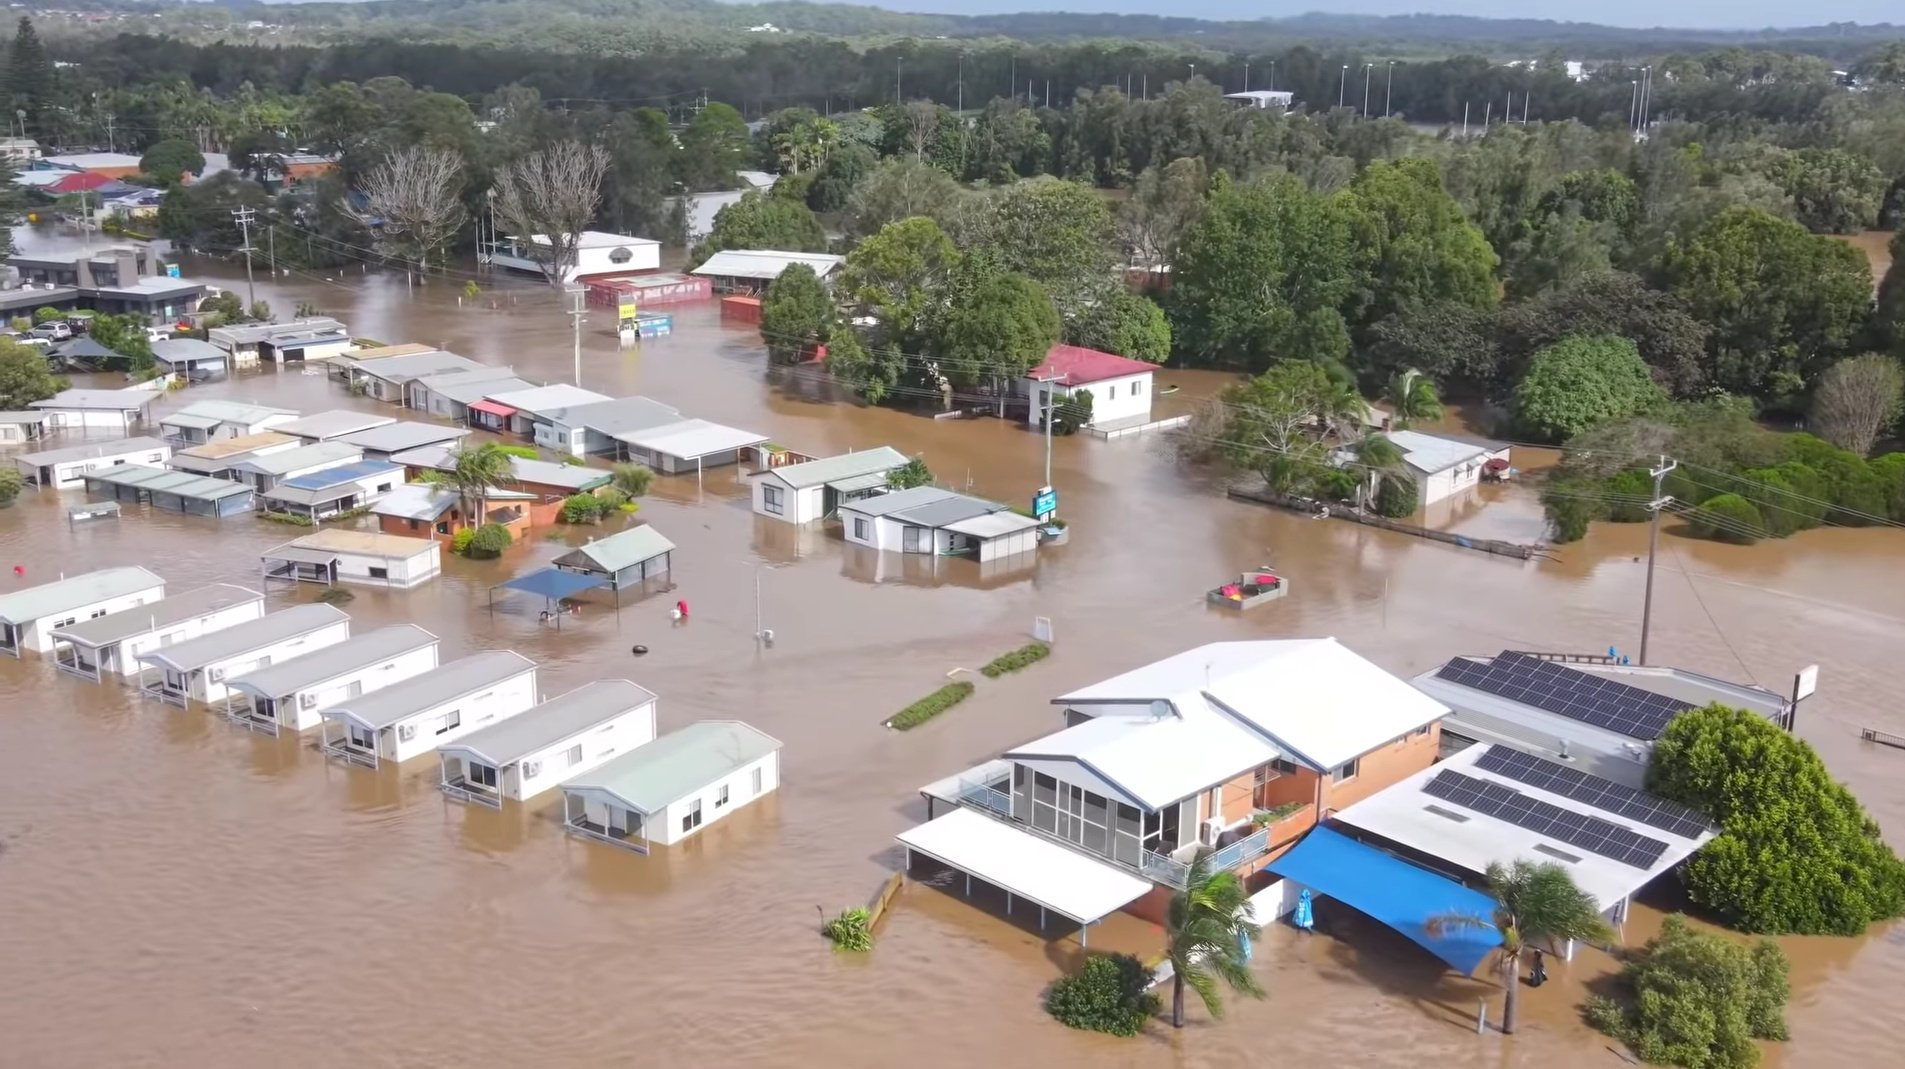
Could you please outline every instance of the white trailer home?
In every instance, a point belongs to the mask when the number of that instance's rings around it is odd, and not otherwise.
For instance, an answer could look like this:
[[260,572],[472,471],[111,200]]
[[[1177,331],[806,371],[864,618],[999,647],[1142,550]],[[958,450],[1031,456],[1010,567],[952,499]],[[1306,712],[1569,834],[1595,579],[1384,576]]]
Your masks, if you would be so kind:
[[563,784],[565,826],[572,834],[647,854],[650,844],[676,844],[778,787],[780,742],[743,722],[726,720],[698,722],[673,732]]
[[147,407],[161,395],[158,390],[137,387],[120,390],[86,389],[68,389],[48,399],[31,402],[29,407],[47,415],[46,426],[50,428],[126,432],[145,418]]
[[267,667],[230,680],[225,713],[230,720],[274,736],[283,728],[301,732],[321,725],[321,710],[415,677],[438,666],[438,637],[419,627],[405,623],[368,632],[295,660]]
[[348,700],[321,711],[322,722],[319,748],[329,755],[374,769],[384,762],[401,763],[488,726],[513,717],[537,704],[536,663],[512,651],[486,651],[455,661],[360,698]]
[[261,494],[290,478],[356,463],[365,458],[364,450],[343,440],[333,440],[267,454],[254,454],[231,468],[234,477],[250,484]]
[[265,614],[263,594],[232,584],[213,584],[138,607],[53,630],[51,637],[57,669],[98,683],[106,676],[134,677],[140,673],[139,654],[259,619]]
[[308,445],[387,425],[396,422],[394,417],[340,409],[319,412],[280,424],[275,428],[279,433],[295,437]]
[[54,632],[84,620],[96,619],[160,602],[165,596],[165,581],[140,566],[109,568],[67,577],[0,596],[0,651],[18,657],[23,649],[45,654],[55,650]]
[[519,715],[439,747],[442,791],[451,798],[501,809],[504,798],[524,802],[654,739],[657,696],[628,680],[599,680],[561,695]]
[[940,556],[962,555],[984,563],[1037,550],[1039,523],[1009,511],[1005,505],[933,487],[922,486],[843,504],[840,509],[845,541],[883,551]]
[[265,615],[258,620],[141,654],[140,689],[146,696],[184,708],[192,701],[213,704],[229,698],[228,680],[347,641],[351,622],[348,615],[329,605],[308,603]]
[[842,503],[887,492],[887,474],[909,462],[904,454],[888,445],[771,469],[750,475],[754,513],[788,523],[804,524],[830,517]]
[[352,583],[407,590],[436,578],[441,569],[440,545],[434,539],[408,537],[356,530],[334,529],[319,531],[268,550],[261,555],[264,579],[327,584]]
[[12,460],[25,482],[41,488],[69,489],[83,487],[86,474],[127,464],[161,468],[172,456],[171,447],[157,438],[138,436],[108,441],[95,442],[17,455]]
[[160,418],[159,423],[166,438],[182,447],[225,439],[239,438],[268,431],[298,418],[298,413],[294,410],[217,399],[195,402],[169,415]]

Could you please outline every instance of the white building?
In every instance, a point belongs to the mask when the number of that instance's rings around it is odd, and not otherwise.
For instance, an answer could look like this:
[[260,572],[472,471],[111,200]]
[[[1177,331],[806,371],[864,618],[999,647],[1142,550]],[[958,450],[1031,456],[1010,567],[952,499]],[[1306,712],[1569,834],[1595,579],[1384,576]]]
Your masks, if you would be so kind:
[[452,447],[471,432],[465,428],[445,426],[421,421],[400,420],[390,424],[350,433],[332,440],[359,448],[367,459],[387,460],[397,453],[430,446]]
[[166,438],[181,446],[196,445],[216,440],[244,437],[266,431],[296,419],[299,414],[293,410],[226,400],[206,400],[196,402],[160,419],[159,424]]
[[612,436],[619,445],[617,458],[640,463],[662,474],[682,474],[693,470],[699,480],[706,468],[736,464],[750,451],[770,440],[766,434],[700,419],[688,419],[645,429],[624,431]]
[[439,667],[438,637],[415,625],[403,624],[368,632],[291,661],[259,669],[227,681],[231,692],[224,711],[230,719],[276,736],[282,728],[300,732],[319,726],[323,709],[385,688]]
[[1415,482],[1419,506],[1428,506],[1476,486],[1491,463],[1498,461],[1501,468],[1508,465],[1512,447],[1502,443],[1469,441],[1409,430],[1393,430],[1383,435],[1402,453],[1403,461]]
[[12,461],[25,482],[41,488],[67,489],[81,487],[88,473],[125,465],[164,467],[172,455],[171,447],[160,439],[141,436],[108,441],[103,441],[16,455]]
[[213,584],[131,609],[54,629],[51,636],[56,665],[60,670],[98,682],[108,675],[134,677],[142,670],[137,657],[145,652],[260,619],[265,613],[263,594],[231,584]]
[[33,402],[28,406],[47,415],[47,426],[57,429],[112,430],[124,433],[144,419],[147,407],[160,395],[152,389],[134,387],[120,390],[86,389],[68,389],[51,398]]
[[281,323],[244,324],[213,328],[207,332],[207,339],[211,345],[229,354],[237,367],[255,366],[263,362],[282,364],[333,359],[352,351],[348,329],[342,322],[330,317],[308,317]]
[[468,406],[494,393],[511,392],[534,388],[534,383],[517,377],[510,368],[485,367],[446,372],[417,379],[410,384],[408,392],[408,407],[459,424],[468,420]]
[[984,562],[1037,551],[1039,521],[1010,512],[1005,505],[930,486],[922,486],[843,503],[839,508],[845,541],[883,551],[937,555],[963,555]]
[[152,341],[150,345],[156,368],[168,386],[175,384],[190,384],[227,372],[230,358],[226,353],[202,341],[191,338],[172,338]]
[[1245,107],[1260,109],[1287,110],[1293,106],[1294,94],[1288,91],[1260,90],[1252,90],[1243,92],[1225,94],[1225,99],[1237,101]]
[[11,411],[0,411],[0,444],[7,444],[41,440],[48,417],[44,412]]
[[845,261],[843,256],[831,254],[794,252],[771,250],[724,250],[714,254],[690,274],[709,278],[716,292],[760,293],[791,265],[799,264],[807,266],[823,283]]
[[[661,245],[656,240],[598,231],[584,231],[576,236],[575,263],[563,271],[562,282],[573,282],[580,277],[609,273],[620,274],[659,270]],[[530,249],[530,245],[546,251],[551,243],[546,235],[536,233],[526,242],[509,235],[489,246],[491,262],[506,269],[544,276],[543,266]],[[547,260],[548,252],[542,251],[542,256]]]
[[1149,422],[1155,366],[1144,362],[1078,346],[1060,344],[1050,348],[1044,361],[1020,380],[1020,388],[1029,401],[1028,423],[1040,426],[1048,409],[1076,394],[1089,394],[1092,405],[1091,427],[1112,428]]
[[[525,390],[509,390],[487,393],[484,399],[491,406],[508,409],[507,426],[498,429],[535,440],[538,445],[565,453],[573,453],[582,446],[572,434],[557,431],[556,419],[570,409],[576,409],[616,400],[605,395],[566,384],[552,384]],[[580,426],[564,424],[564,432]]]
[[84,573],[0,595],[0,651],[18,657],[23,649],[45,654],[55,649],[53,632],[84,620],[96,619],[160,602],[164,598],[165,584],[158,576],[140,567],[115,567]]
[[285,479],[261,495],[266,510],[304,516],[317,522],[366,505],[405,483],[405,468],[389,461],[361,460],[356,462]]
[[888,474],[909,462],[907,456],[890,446],[881,447],[769,469],[751,475],[753,513],[789,523],[805,524],[831,516],[842,503],[886,493]]
[[[566,401],[573,387],[549,387],[509,393],[498,391],[488,394],[491,403],[512,407],[531,421],[531,430],[537,444],[557,452],[575,456],[614,455],[620,451],[620,435],[680,423],[681,413],[671,406],[640,396],[573,402]],[[500,400],[505,396],[518,398],[523,404]]]
[[209,442],[176,451],[165,465],[170,468],[194,474],[240,482],[252,482],[233,471],[238,465],[254,457],[287,452],[300,447],[302,443],[299,438],[276,431],[267,431],[256,434]]
[[322,710],[320,749],[340,759],[374,768],[384,762],[399,763],[455,741],[484,727],[512,718],[537,704],[536,664],[512,651],[486,651],[446,664],[363,697],[347,700]]
[[371,356],[376,350],[367,351],[356,356],[336,359],[332,362],[343,371],[353,389],[360,389],[369,396],[392,404],[409,405],[408,390],[410,384],[419,379],[452,371],[480,369],[485,365],[454,353],[431,349],[388,356]]
[[402,589],[416,587],[436,577],[441,569],[440,545],[434,540],[355,530],[331,529],[319,531],[270,549],[261,555],[265,579],[327,584],[352,583]]
[[442,791],[453,799],[500,808],[504,798],[524,802],[572,778],[590,772],[611,759],[654,740],[657,699],[653,693],[626,680],[598,680],[547,701],[519,715],[439,747]]
[[676,844],[778,787],[780,742],[743,722],[726,720],[699,722],[670,733],[563,784],[565,825],[572,834],[646,853],[650,844]]
[[[327,604],[306,604],[271,613],[241,626],[227,628],[140,654],[140,689],[146,695],[184,708],[191,700],[211,705],[229,698],[227,680],[343,642],[350,638],[350,616]],[[156,672],[156,678],[148,678],[147,671]]]
[[355,433],[395,423],[395,417],[365,413],[346,409],[320,412],[278,424],[275,429],[278,433],[295,437],[308,445],[343,437]]
[[253,453],[229,469],[235,479],[251,484],[260,494],[271,489],[287,479],[356,463],[364,459],[364,451],[341,439],[303,446],[290,450]]

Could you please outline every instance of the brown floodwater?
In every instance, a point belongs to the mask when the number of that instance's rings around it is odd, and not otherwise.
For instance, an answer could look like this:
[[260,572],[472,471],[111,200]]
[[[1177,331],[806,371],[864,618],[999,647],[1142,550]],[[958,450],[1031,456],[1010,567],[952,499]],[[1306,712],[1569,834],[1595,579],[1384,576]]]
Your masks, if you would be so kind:
[[[495,562],[448,561],[440,581],[407,594],[360,590],[348,608],[360,629],[411,620],[442,636],[445,656],[509,647],[541,661],[544,694],[624,675],[660,693],[663,730],[703,717],[742,717],[784,740],[784,788],[680,847],[641,857],[565,839],[547,806],[497,813],[444,803],[429,760],[375,773],[326,765],[308,746],[233,730],[211,714],[138,703],[125,688],[79,683],[35,659],[0,662],[0,1025],[6,1066],[519,1065],[1010,1065],[1233,1066],[1260,1060],[1363,1066],[1606,1066],[1618,1055],[1577,1019],[1582,991],[1613,967],[1598,951],[1551,970],[1558,982],[1524,995],[1521,1035],[1473,1034],[1476,999],[1500,994],[1491,980],[1453,978],[1395,934],[1358,927],[1347,942],[1271,930],[1255,962],[1270,997],[1125,1042],[1068,1032],[1043,1016],[1038,995],[1080,952],[934,886],[909,885],[868,956],[837,955],[816,933],[817,912],[862,902],[900,861],[892,836],[924,817],[916,788],[1053,727],[1050,696],[1201,641],[1331,634],[1398,674],[1505,647],[1588,651],[1637,645],[1645,530],[1603,526],[1550,562],[1518,562],[1229,501],[1159,438],[1056,441],[1052,468],[1073,539],[1017,571],[863,558],[833,539],[754,518],[731,470],[658,482],[641,513],[680,545],[674,565],[693,622],[671,626],[662,600],[585,613],[558,634],[537,624],[536,604],[504,598],[489,612],[487,587],[558,552],[558,543],[531,540]],[[1799,728],[1888,828],[1905,827],[1905,754],[1858,742],[1862,725],[1905,733],[1905,616],[1898,608],[1905,530],[1823,530],[1751,548],[1694,541],[1669,525],[1663,536],[1653,636],[1655,660],[1784,689],[1799,666],[1823,664],[1821,693],[1803,706]],[[583,385],[609,394],[643,393],[816,454],[888,443],[924,456],[943,481],[1017,501],[1041,482],[1043,439],[998,420],[946,421],[843,403],[810,381],[770,382],[756,337],[702,305],[675,309],[675,335],[623,351],[597,322],[585,338]],[[274,308],[309,301],[382,341],[427,341],[549,381],[569,378],[569,336],[553,295],[526,282],[491,286],[480,307],[459,307],[457,283],[416,288],[375,273],[260,281]],[[23,564],[29,582],[104,565],[146,564],[180,591],[213,581],[256,582],[257,553],[296,532],[246,517],[219,523],[141,510],[69,530],[62,509],[78,496],[44,493],[0,511],[0,565]],[[1904,1023],[1905,943],[1892,925],[1859,939],[1793,939],[1792,1043],[1770,1053],[1772,1065],[1857,1066]],[[880,720],[945,679],[1022,642],[1040,614],[1056,626],[1055,654],[911,734],[882,731]],[[238,397],[300,409],[376,408],[316,376],[260,370],[168,398]],[[1201,593],[1224,574],[1269,562],[1295,578],[1292,596],[1245,618],[1206,610]],[[1504,487],[1442,520],[1496,537],[1538,537],[1540,510],[1523,487]],[[1122,915],[1093,933],[1093,946],[1151,952],[1158,930]],[[1216,374],[1161,372],[1183,405],[1223,384]],[[755,649],[756,587],[775,648]],[[1658,908],[1639,908],[1628,932],[1637,939],[1658,925]],[[239,281],[225,265],[191,265],[190,273]]]
[[1892,264],[1890,245],[1895,233],[1885,230],[1871,230],[1843,236],[1839,238],[1866,255],[1871,268],[1875,288],[1882,280]]

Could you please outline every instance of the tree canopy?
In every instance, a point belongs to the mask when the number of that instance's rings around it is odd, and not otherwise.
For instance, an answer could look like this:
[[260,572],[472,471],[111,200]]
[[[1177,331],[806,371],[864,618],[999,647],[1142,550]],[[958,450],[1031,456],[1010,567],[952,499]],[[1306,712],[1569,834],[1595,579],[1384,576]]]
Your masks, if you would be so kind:
[[1648,1063],[1703,1069],[1752,1069],[1761,1059],[1755,1040],[1785,1040],[1788,1034],[1782,1012],[1790,994],[1787,959],[1775,942],[1764,938],[1748,947],[1726,937],[1697,930],[1681,914],[1667,916],[1659,934],[1649,940],[1621,969],[1619,999],[1590,998],[1586,1009],[1590,1023],[1624,1042]]
[[1542,441],[1562,442],[1603,421],[1623,418],[1657,405],[1664,397],[1632,342],[1619,336],[1569,337],[1536,352],[1515,393],[1515,421],[1522,432]]
[[804,359],[825,335],[834,317],[831,296],[809,265],[797,263],[787,267],[767,287],[762,297],[760,328],[771,361],[781,364],[796,363]]
[[711,232],[695,249],[692,261],[698,265],[716,252],[729,249],[760,249],[796,252],[823,252],[827,246],[825,234],[813,213],[804,203],[750,192],[716,212]]

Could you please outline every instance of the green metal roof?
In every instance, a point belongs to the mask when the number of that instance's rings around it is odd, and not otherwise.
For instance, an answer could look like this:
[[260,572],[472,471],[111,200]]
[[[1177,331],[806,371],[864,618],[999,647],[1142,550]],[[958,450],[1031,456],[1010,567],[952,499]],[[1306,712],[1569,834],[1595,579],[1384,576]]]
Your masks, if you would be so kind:
[[562,785],[565,791],[594,790],[610,794],[637,812],[652,816],[675,802],[780,749],[781,742],[738,720],[701,721],[663,736]]
[[216,501],[231,497],[252,494],[252,488],[246,484],[175,470],[128,465],[122,465],[84,474],[84,479],[89,484],[104,484],[142,489],[150,493],[165,494],[202,501]]
[[615,573],[672,551],[676,546],[651,525],[644,524],[586,544],[556,558],[555,563],[569,567]]

